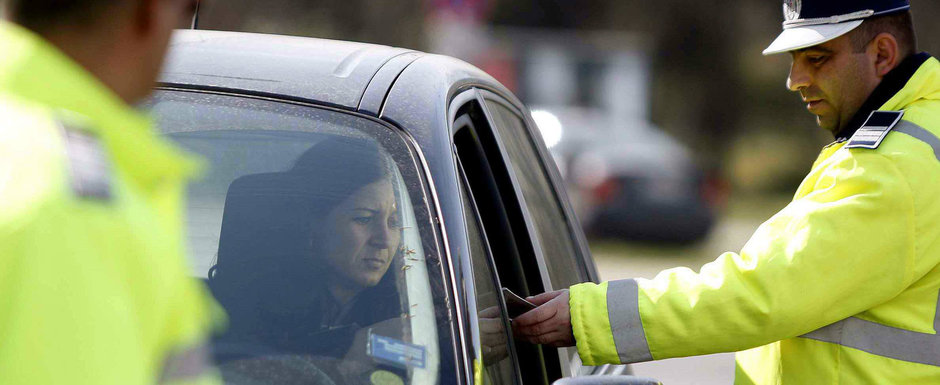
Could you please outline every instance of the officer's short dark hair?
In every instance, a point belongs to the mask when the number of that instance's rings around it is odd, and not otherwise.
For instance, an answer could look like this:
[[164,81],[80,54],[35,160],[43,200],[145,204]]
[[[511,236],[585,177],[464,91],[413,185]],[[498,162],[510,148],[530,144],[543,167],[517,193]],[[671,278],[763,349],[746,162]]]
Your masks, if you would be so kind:
[[34,31],[45,31],[53,27],[69,25],[82,26],[90,26],[99,21],[101,17],[111,14],[110,10],[117,5],[130,2],[128,0],[7,0],[8,18],[14,22]]
[[897,39],[899,46],[899,52],[902,57],[916,53],[917,45],[912,16],[910,11],[906,11],[896,13],[873,17],[866,20],[857,28],[851,32],[850,37],[855,52],[860,52],[864,51],[866,46],[880,33],[889,33]]

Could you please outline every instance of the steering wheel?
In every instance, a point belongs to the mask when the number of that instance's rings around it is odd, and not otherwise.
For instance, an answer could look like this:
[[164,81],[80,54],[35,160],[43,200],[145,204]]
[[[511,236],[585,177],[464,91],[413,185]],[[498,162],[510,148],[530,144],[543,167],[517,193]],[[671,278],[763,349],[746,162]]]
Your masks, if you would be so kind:
[[275,383],[279,385],[371,385],[370,376],[378,371],[387,371],[366,354],[369,332],[401,338],[402,320],[397,318],[387,320],[356,330],[347,353],[341,357],[311,353],[296,353],[286,352],[254,342],[234,341],[222,339],[214,341],[214,356],[226,385],[257,385]]

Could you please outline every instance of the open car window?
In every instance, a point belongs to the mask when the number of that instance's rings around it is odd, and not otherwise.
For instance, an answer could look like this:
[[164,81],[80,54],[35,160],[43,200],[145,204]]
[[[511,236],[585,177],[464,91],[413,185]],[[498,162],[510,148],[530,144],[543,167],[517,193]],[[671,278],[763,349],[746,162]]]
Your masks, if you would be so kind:
[[242,97],[164,90],[147,103],[165,135],[207,162],[207,173],[189,188],[187,209],[189,249],[194,276],[204,280],[229,317],[228,327],[213,339],[213,354],[226,384],[403,384],[432,385],[456,376],[442,376],[441,368],[453,367],[449,325],[440,268],[439,251],[425,197],[426,186],[417,169],[414,155],[401,137],[386,126],[363,117],[326,109]]

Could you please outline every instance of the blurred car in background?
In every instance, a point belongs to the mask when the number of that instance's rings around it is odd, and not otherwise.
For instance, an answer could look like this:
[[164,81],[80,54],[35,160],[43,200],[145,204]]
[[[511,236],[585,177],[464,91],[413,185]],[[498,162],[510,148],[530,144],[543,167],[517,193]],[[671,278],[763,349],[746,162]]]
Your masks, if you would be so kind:
[[[532,115],[564,178],[572,202],[586,232],[592,237],[667,243],[687,243],[701,240],[708,234],[715,220],[715,212],[723,196],[720,180],[708,176],[689,149],[651,123],[650,113],[652,72],[649,45],[641,35],[614,31],[550,31],[520,28],[498,30],[490,36],[487,50],[467,57],[474,58],[484,68],[490,69],[508,84],[514,84],[520,95],[532,108]],[[441,49],[462,36],[455,32],[451,39],[438,38]]]
[[534,106],[532,114],[564,177],[574,207],[587,233],[593,237],[656,242],[687,243],[701,240],[706,237],[714,224],[716,211],[722,203],[725,190],[720,180],[706,175],[706,171],[696,163],[689,149],[648,122],[615,120],[601,111],[590,108]]
[[[187,213],[191,265],[229,314],[229,329],[213,340],[212,351],[224,380],[230,384],[397,384],[401,385],[550,384],[565,376],[563,384],[655,384],[651,380],[622,375],[630,370],[626,365],[582,366],[576,350],[514,342],[503,287],[523,296],[599,279],[587,243],[570,207],[560,178],[524,104],[486,73],[457,59],[391,47],[318,39],[213,31],[178,31],[174,38],[167,64],[154,97],[147,103],[165,136],[208,161],[208,173],[189,189]],[[359,293],[342,303],[328,285],[336,280],[344,283],[336,292]]]

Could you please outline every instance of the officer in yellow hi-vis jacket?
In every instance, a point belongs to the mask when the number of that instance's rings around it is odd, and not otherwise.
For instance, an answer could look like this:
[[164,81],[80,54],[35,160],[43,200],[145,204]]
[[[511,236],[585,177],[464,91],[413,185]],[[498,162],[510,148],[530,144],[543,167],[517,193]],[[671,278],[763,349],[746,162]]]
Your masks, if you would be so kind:
[[186,180],[197,170],[197,163],[154,134],[149,121],[129,106],[147,95],[156,79],[172,28],[191,16],[191,0],[6,0],[8,21],[0,21],[0,384],[218,384],[218,375],[208,364],[206,342],[211,325],[208,294],[190,278],[182,253],[182,194]]
[[820,126],[835,133],[836,141],[824,148],[789,205],[762,225],[739,253],[725,253],[696,273],[684,268],[665,270],[652,279],[634,279],[572,286],[570,290],[547,293],[532,298],[540,307],[514,320],[515,336],[532,342],[563,346],[575,344],[585,364],[626,363],[737,350],[736,384],[940,384],[940,138],[940,61],[916,50],[908,0],[786,0],[784,30],[764,54],[790,52],[793,60],[787,86],[800,94]]

